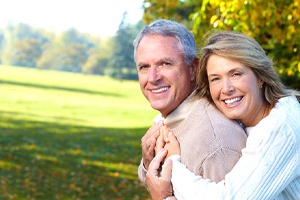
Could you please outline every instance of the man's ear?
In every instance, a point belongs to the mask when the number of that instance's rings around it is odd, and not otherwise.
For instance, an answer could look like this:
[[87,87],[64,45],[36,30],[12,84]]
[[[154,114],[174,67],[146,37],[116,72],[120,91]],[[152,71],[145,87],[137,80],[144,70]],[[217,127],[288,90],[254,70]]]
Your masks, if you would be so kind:
[[194,58],[190,65],[191,69],[191,81],[195,81],[196,79],[197,67],[198,69],[199,63],[199,58]]

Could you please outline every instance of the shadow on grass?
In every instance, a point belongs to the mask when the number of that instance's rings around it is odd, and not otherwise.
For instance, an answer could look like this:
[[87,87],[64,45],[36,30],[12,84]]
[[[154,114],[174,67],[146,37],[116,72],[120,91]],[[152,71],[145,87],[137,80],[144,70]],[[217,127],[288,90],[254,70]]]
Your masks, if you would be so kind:
[[82,127],[84,126],[72,126],[56,123],[52,123],[23,120],[17,120],[10,114],[0,112],[0,186],[0,199],[94,199],[145,199],[149,198],[148,194],[146,190],[139,181],[137,177],[137,168],[141,157],[140,138],[145,132],[147,128],[125,129]]
[[113,96],[117,97],[122,95],[120,95],[115,93],[106,93],[97,91],[81,89],[77,88],[73,88],[57,86],[45,85],[40,84],[36,84],[24,82],[8,81],[4,80],[0,80],[0,84],[5,84],[16,85],[20,86],[29,87],[45,89],[52,89],[65,91],[74,92],[84,93],[89,94],[93,94],[109,96]]

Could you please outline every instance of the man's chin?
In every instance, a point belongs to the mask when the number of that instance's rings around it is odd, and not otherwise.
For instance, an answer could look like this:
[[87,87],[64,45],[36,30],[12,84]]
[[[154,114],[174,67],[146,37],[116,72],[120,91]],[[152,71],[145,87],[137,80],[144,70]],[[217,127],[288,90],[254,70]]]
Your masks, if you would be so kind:
[[165,108],[165,106],[158,104],[151,104],[151,107],[155,110],[159,111],[160,112],[164,110]]

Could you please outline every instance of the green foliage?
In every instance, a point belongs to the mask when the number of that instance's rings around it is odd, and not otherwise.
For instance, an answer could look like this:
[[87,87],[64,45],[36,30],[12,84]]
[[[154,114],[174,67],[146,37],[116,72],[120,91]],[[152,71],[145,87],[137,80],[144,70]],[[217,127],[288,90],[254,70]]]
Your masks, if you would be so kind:
[[83,72],[83,65],[86,61],[88,59],[90,50],[96,48],[94,43],[90,41],[88,37],[83,34],[79,33],[76,29],[71,28],[62,34],[52,38],[44,47],[45,49],[41,55],[38,60],[38,68],[45,69],[49,69],[49,68],[58,70],[62,71],[75,72],[79,72],[79,73]]
[[30,67],[35,67],[36,65],[36,59],[40,56],[42,52],[41,48],[40,41],[36,39],[31,38],[29,39],[23,39],[19,41],[16,41],[14,46],[14,50],[12,53],[12,57],[15,58],[11,60],[12,64],[15,65]]
[[133,57],[133,40],[143,26],[143,22],[141,21],[135,25],[126,24],[126,13],[124,17],[121,23],[118,31],[115,37],[110,38],[103,40],[98,37],[87,34],[80,33],[76,29],[72,28],[59,34],[45,31],[45,30],[36,29],[26,24],[18,24],[15,26],[10,26],[3,30],[0,30],[0,63],[11,65],[63,71],[89,74],[108,75],[115,78],[137,80],[137,74],[135,64]]
[[[160,1],[154,0],[144,0],[145,9],[144,20],[148,23],[157,18],[161,18],[174,19],[180,21],[193,31],[198,44],[201,44],[203,36],[209,31],[213,29],[224,30],[235,30],[246,34],[257,40],[268,54],[274,60],[274,65],[285,84],[300,89],[300,55],[299,50],[300,36],[299,32],[300,28],[300,0],[287,0],[289,1],[275,0],[270,1],[254,0],[243,1],[235,0],[204,0],[200,1],[192,0],[164,0]],[[185,6],[189,8],[189,15],[180,12]]]
[[29,67],[37,67],[37,60],[41,55],[43,51],[43,45],[48,42],[48,39],[42,34],[38,31],[32,29],[29,25],[20,23],[17,28],[10,26],[3,32],[2,37],[2,44],[0,50],[2,53],[1,59],[3,63],[8,63],[14,65],[24,66]]
[[137,81],[125,81],[121,83],[112,79],[105,77],[12,67],[0,65],[0,83],[1,87],[0,110],[0,199],[116,199],[145,199],[149,198],[147,191],[137,178],[137,169],[141,156],[140,138],[151,124],[151,119],[156,115],[140,92],[139,85]]
[[106,75],[121,80],[136,80],[138,79],[134,57],[133,41],[144,25],[142,19],[136,25],[127,24],[126,11],[115,36],[104,40],[98,37],[81,33],[73,28],[61,33],[48,32],[41,29],[36,29],[27,24],[18,24],[15,26],[9,26],[5,29],[0,31],[0,63],[10,65],[63,71],[89,74]]
[[144,25],[142,21],[139,22],[135,25],[131,25],[126,22],[126,18],[127,12],[123,13],[123,18],[120,24],[117,32],[113,39],[113,52],[111,57],[111,61],[109,64],[112,69],[110,73],[111,76],[120,80],[126,79],[129,80],[136,80],[138,79],[135,61],[134,60],[134,52],[133,41]]

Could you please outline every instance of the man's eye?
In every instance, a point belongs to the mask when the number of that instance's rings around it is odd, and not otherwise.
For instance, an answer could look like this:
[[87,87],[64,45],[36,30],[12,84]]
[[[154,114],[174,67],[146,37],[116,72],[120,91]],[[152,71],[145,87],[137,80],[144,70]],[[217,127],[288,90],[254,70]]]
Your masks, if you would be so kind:
[[139,72],[143,73],[148,72],[146,71],[150,68],[148,66],[144,65],[145,66],[140,66],[139,68]]
[[158,69],[165,70],[169,70],[172,66],[172,64],[168,62],[165,62],[158,66],[160,68]]
[[172,64],[168,62],[164,62],[162,65],[166,66],[170,66]]

